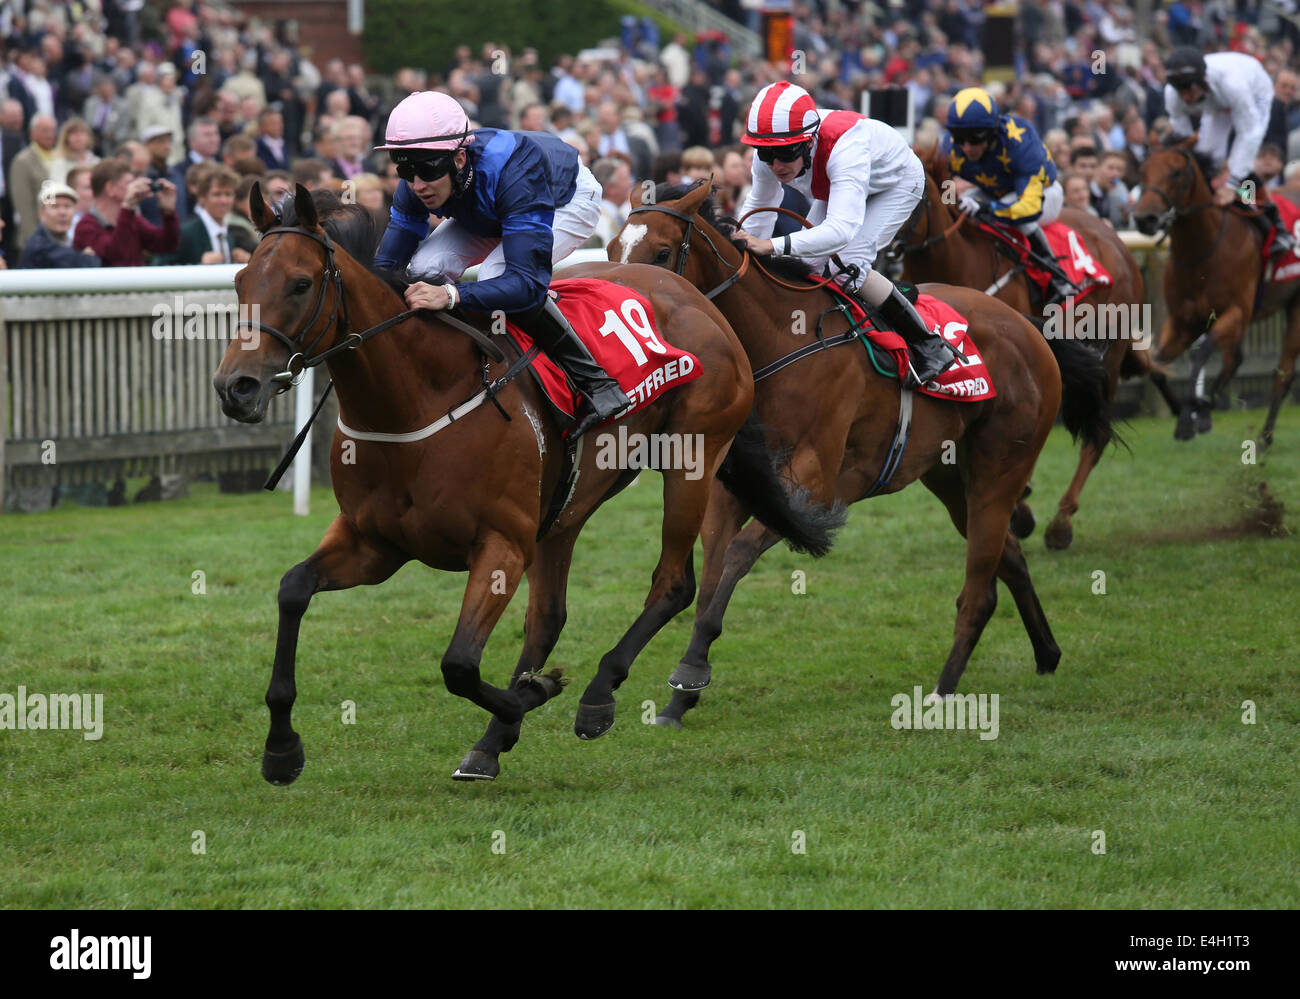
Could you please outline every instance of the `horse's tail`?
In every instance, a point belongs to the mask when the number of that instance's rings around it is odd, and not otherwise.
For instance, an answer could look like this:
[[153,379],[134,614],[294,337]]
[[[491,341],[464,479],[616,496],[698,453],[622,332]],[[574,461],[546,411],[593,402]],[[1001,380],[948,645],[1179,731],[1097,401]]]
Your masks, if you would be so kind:
[[737,433],[731,447],[716,476],[749,513],[768,527],[782,535],[792,550],[820,557],[828,553],[833,543],[833,534],[847,520],[847,510],[839,504],[829,508],[813,501],[807,491],[780,474],[778,467],[786,463],[768,451],[764,429],[755,411],[749,417]]
[[1061,413],[1064,424],[1076,441],[1080,439],[1100,453],[1110,443],[1124,444],[1111,423],[1111,404],[1108,378],[1099,355],[1083,343],[1069,339],[1047,337],[1047,342],[1058,364],[1062,382],[1062,396]]

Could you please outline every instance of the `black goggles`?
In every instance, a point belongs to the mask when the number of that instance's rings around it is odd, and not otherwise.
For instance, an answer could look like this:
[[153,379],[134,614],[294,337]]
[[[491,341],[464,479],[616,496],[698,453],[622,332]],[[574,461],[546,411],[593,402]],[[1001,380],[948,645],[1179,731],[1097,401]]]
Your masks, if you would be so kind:
[[1184,91],[1194,86],[1201,85],[1203,81],[1200,77],[1194,76],[1168,78],[1168,83],[1178,92]]
[[794,145],[776,146],[756,146],[756,155],[762,163],[769,164],[778,161],[789,163],[807,156],[808,148],[807,142]]
[[987,130],[958,130],[950,130],[954,142],[961,144],[978,144],[991,142],[992,134]]
[[418,178],[426,183],[437,181],[451,172],[454,167],[454,155],[448,155],[419,161],[397,162],[396,171],[399,177],[409,183]]

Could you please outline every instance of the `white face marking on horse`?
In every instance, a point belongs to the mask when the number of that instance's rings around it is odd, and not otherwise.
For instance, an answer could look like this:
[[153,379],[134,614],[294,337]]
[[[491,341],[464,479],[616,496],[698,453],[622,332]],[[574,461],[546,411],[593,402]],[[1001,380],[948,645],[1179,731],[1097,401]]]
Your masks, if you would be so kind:
[[622,251],[620,263],[627,264],[631,252],[648,231],[648,226],[643,224],[631,224],[626,226],[620,235],[622,246]]

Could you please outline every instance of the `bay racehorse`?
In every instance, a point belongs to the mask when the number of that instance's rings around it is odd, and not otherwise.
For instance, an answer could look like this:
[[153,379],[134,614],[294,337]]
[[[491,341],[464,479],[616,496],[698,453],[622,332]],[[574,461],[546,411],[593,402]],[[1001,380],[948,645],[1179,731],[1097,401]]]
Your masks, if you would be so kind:
[[[1170,256],[1163,276],[1167,315],[1160,332],[1156,360],[1163,363],[1176,359],[1204,334],[1209,334],[1191,356],[1192,370],[1188,390],[1180,408],[1175,437],[1183,441],[1210,429],[1211,411],[1245,357],[1241,342],[1250,323],[1282,311],[1287,319],[1280,359],[1274,374],[1270,407],[1261,436],[1261,451],[1272,443],[1276,418],[1293,381],[1300,348],[1300,279],[1272,284],[1260,290],[1265,271],[1260,230],[1238,210],[1215,206],[1210,181],[1216,172],[1208,159],[1196,153],[1194,136],[1153,152],[1141,167],[1142,193],[1133,210],[1138,229],[1149,235],[1165,230],[1170,238]],[[1206,399],[1197,399],[1196,387],[1199,374],[1216,347],[1222,354],[1222,367]]]
[[[926,189],[921,203],[897,237],[890,252],[902,257],[904,277],[912,281],[940,281],[988,291],[1023,314],[1044,319],[1043,299],[1001,243],[960,212],[946,161],[937,147],[916,151],[926,169]],[[1122,335],[1104,339],[1098,344],[1107,378],[1107,401],[1113,400],[1120,376],[1148,375],[1176,413],[1179,408],[1162,370],[1152,367],[1149,348],[1153,330],[1131,330],[1134,313],[1141,317],[1145,294],[1142,273],[1132,253],[1105,221],[1067,206],[1058,220],[1074,229],[1083,240],[1082,252],[1107,269],[1113,283],[1096,287],[1083,300],[1098,316],[1117,315],[1113,310],[1123,309],[1124,325],[1116,331]],[[1082,443],[1077,469],[1044,536],[1048,549],[1067,549],[1073,540],[1073,522],[1086,481],[1103,451],[1086,440]],[[1012,524],[1022,538],[1032,529],[1032,518],[1023,504]],[[1094,331],[1112,324],[1092,323]],[[1109,432],[1100,443],[1110,443]]]
[[[302,741],[291,725],[298,627],[314,593],[383,582],[410,559],[440,570],[469,572],[459,619],[440,666],[448,690],[492,714],[489,732],[452,775],[461,779],[493,779],[499,771],[498,755],[516,744],[523,715],[562,690],[562,671],[541,672],[566,620],[566,583],[575,541],[593,511],[637,475],[637,469],[597,467],[595,447],[580,451],[578,482],[565,508],[539,539],[539,528],[559,483],[565,448],[530,377],[512,380],[483,405],[485,384],[502,376],[506,361],[491,362],[476,341],[449,325],[441,313],[407,312],[398,284],[368,267],[376,240],[368,214],[355,207],[323,224],[304,187],[272,212],[254,185],[249,205],[263,238],[235,281],[241,306],[259,306],[260,318],[248,324],[252,336],[232,341],[212,381],[227,415],[244,423],[262,420],[269,400],[302,366],[325,362],[336,387],[350,460],[345,460],[343,429],[335,430],[330,472],[340,510],[313,554],[283,575],[279,591],[279,628],[267,700],[271,722],[261,772],[271,783],[290,784],[305,766]],[[612,713],[613,692],[644,645],[673,616],[690,605],[696,590],[691,557],[716,471],[741,493],[772,488],[753,505],[781,521],[784,492],[760,443],[749,456],[727,451],[751,411],[753,390],[749,363],[726,319],[685,280],[647,268],[601,264],[584,266],[580,274],[616,281],[650,299],[659,329],[697,357],[704,373],[622,421],[629,433],[698,435],[704,476],[665,469],[661,554],[642,613],[604,659],[583,700]],[[510,687],[499,689],[481,679],[480,662],[486,641],[526,572],[530,585],[524,644]],[[376,435],[410,435],[407,442],[374,439]],[[751,470],[745,458],[762,458]]]
[[[877,374],[863,347],[851,343],[817,351],[811,333],[829,343],[850,326],[829,291],[811,284],[806,269],[770,257],[760,266],[780,271],[774,281],[731,239],[732,227],[718,217],[705,183],[688,190],[659,185],[652,203],[642,203],[640,188],[633,191],[633,210],[621,234],[607,247],[611,261],[645,261],[681,274],[715,299],[745,348],[756,375],[771,365],[774,372],[755,381],[755,405],[773,451],[788,453],[788,475],[812,500],[828,509],[900,490],[918,479],[946,505],[954,526],[966,539],[966,580],[959,596],[954,639],[935,688],[938,695],[951,695],[997,602],[997,578],[1009,587],[1029,636],[1039,674],[1055,671],[1061,655],[1036,595],[1018,540],[1009,531],[1009,521],[1060,408],[1064,376],[1065,425],[1099,447],[1106,437],[1105,376],[1097,357],[1080,344],[1064,341],[1047,342],[1033,324],[1004,303],[971,289],[935,284],[920,289],[954,306],[963,315],[996,387],[997,397],[983,402],[958,402],[914,394],[911,429],[899,460],[894,452],[903,401],[898,380]],[[710,680],[709,650],[722,631],[723,616],[735,587],[763,553],[781,539],[781,529],[758,518],[746,524],[746,510],[715,485],[702,536],[705,558],[691,643],[669,682],[676,690],[658,723],[677,726]],[[798,350],[808,351],[800,360],[781,365]],[[881,472],[897,459],[892,479]]]

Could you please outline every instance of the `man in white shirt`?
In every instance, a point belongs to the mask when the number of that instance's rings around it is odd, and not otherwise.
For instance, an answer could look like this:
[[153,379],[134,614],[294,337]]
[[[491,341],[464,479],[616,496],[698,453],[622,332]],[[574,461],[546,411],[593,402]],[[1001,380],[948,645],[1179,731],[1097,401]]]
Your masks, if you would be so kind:
[[597,161],[592,168],[593,175],[602,188],[601,215],[595,234],[601,237],[602,245],[608,245],[621,230],[626,222],[630,208],[629,199],[633,183],[630,167],[621,159],[605,158]]
[[[1175,49],[1166,61],[1165,100],[1175,140],[1194,135],[1191,116],[1195,112],[1201,115],[1195,151],[1210,157],[1217,164],[1226,161],[1228,180],[1214,191],[1215,203],[1224,208],[1244,194],[1248,203],[1255,203],[1254,195],[1262,186],[1253,173],[1254,161],[1267,130],[1274,94],[1272,81],[1261,63],[1252,56],[1235,52],[1217,52],[1204,57],[1197,48],[1183,47]],[[1254,217],[1267,238],[1271,226],[1276,226],[1277,235],[1271,252],[1277,256],[1292,248],[1290,236],[1277,222],[1277,207],[1270,202],[1258,205],[1263,211]],[[1229,134],[1236,133],[1229,149]]]
[[799,257],[818,270],[836,253],[845,265],[858,268],[857,279],[844,279],[846,289],[861,296],[902,336],[912,350],[916,383],[925,384],[951,365],[956,356],[946,341],[929,329],[906,297],[889,279],[872,268],[880,249],[888,245],[918,205],[924,190],[924,167],[900,134],[891,127],[854,112],[818,109],[810,95],[799,87],[782,80],[759,91],[750,109],[743,143],[756,147],[750,192],[740,212],[741,217],[753,209],[781,205],[784,183],[810,199],[808,221],[814,226],[785,236],[777,247],[770,238],[777,214],[763,211],[751,216],[737,235],[757,256],[776,252]]

